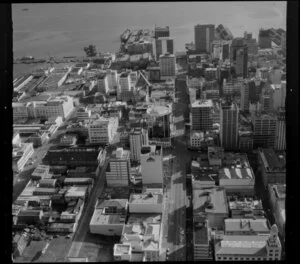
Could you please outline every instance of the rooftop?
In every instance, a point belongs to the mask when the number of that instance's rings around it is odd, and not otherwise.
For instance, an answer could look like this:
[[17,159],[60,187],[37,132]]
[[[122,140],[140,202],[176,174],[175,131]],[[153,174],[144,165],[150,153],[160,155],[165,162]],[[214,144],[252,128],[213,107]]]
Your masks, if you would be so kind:
[[128,224],[133,224],[142,222],[145,223],[160,223],[161,221],[161,214],[147,213],[140,213],[142,214],[135,213],[131,213],[129,216],[127,223]]
[[195,107],[213,107],[213,103],[212,100],[199,100],[195,101],[192,105],[193,109]]
[[232,169],[226,168],[221,168],[219,172],[219,179],[254,179],[254,175],[252,169],[250,168],[230,168]]
[[202,244],[207,245],[209,242],[208,232],[208,228],[207,224],[203,224],[205,225],[199,226],[200,225],[194,226],[194,238],[195,244]]
[[270,185],[273,192],[274,190],[275,196],[278,199],[285,199],[286,197],[286,185],[284,184],[273,184],[271,185]]
[[130,249],[130,245],[122,244],[115,244],[114,247],[114,255],[118,255],[129,254]]
[[216,245],[215,250],[216,254],[223,254],[232,255],[236,254],[241,255],[254,255],[258,256],[262,255],[262,256],[266,255],[266,249],[265,249],[267,241],[269,237],[268,235],[243,236],[237,235],[239,236],[224,236],[223,240]]
[[247,198],[241,199],[237,199],[235,200],[228,197],[229,199],[229,208],[232,210],[241,210],[250,209],[263,210],[263,208],[261,200],[255,200],[250,198],[246,199]]
[[103,214],[103,209],[95,209],[93,216],[91,220],[91,225],[100,225],[119,224],[123,224],[125,221],[125,219],[123,215],[117,214]]
[[193,190],[193,208],[195,213],[203,212],[210,213],[217,213],[215,214],[221,213],[226,214],[228,213],[227,202],[226,198],[225,191],[223,188],[217,187],[218,188],[203,189],[197,190]]
[[275,153],[274,149],[270,148],[268,149],[263,149],[259,152],[262,159],[263,163],[264,166],[267,171],[271,171],[281,169],[281,170],[285,169],[286,164],[285,153],[282,153],[283,155]]
[[163,199],[162,194],[158,194],[149,192],[148,193],[140,194],[131,194],[129,201],[130,204],[161,204]]
[[263,233],[269,233],[269,231],[270,231],[268,226],[267,219],[263,218],[263,219],[225,219],[225,231],[227,232],[246,231],[251,231]]

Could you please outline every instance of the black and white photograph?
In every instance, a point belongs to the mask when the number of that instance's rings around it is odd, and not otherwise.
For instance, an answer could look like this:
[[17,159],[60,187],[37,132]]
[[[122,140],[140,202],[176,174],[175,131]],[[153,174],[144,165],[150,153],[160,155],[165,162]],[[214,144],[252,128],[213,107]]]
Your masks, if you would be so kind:
[[[286,260],[286,188],[287,140],[286,109],[288,93],[300,87],[287,86],[287,1],[133,2],[11,3],[12,37],[12,140],[12,217],[11,258],[13,263],[94,262],[164,262],[239,261],[273,261]],[[297,172],[289,178],[299,177]]]

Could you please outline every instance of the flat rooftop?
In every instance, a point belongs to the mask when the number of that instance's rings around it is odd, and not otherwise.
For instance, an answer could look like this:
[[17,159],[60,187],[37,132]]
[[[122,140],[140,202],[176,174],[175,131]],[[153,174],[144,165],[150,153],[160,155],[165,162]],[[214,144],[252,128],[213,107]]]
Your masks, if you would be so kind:
[[210,213],[217,213],[215,214],[221,213],[226,214],[228,213],[227,202],[226,198],[225,191],[223,188],[217,187],[218,188],[203,189],[197,190],[193,190],[193,209],[195,213],[205,212]]
[[115,244],[114,247],[114,255],[118,255],[129,254],[130,249],[130,245],[122,244]]
[[215,246],[215,250],[216,254],[232,255],[236,254],[241,255],[246,255],[265,256],[266,254],[266,244],[269,237],[268,235],[258,235],[254,236],[224,236],[223,240],[220,242]]
[[263,208],[261,200],[247,199],[246,198],[244,199],[230,201],[229,199],[229,208],[232,210],[237,210],[250,209],[263,210]]
[[129,216],[127,223],[128,224],[133,224],[142,222],[145,223],[160,223],[161,221],[162,216],[161,214],[145,213],[131,213]]
[[269,233],[270,231],[269,227],[268,226],[267,219],[263,218],[263,219],[225,219],[225,231],[228,232],[233,232],[242,231],[240,232],[246,231],[250,232],[251,231],[262,233]]
[[195,101],[192,105],[192,108],[199,107],[213,107],[213,103],[212,100],[199,100]]
[[149,192],[150,193],[138,194],[131,194],[129,201],[130,204],[161,204],[163,199],[162,194],[157,194]]
[[93,216],[90,223],[92,225],[100,225],[119,224],[123,224],[125,221],[125,219],[123,215],[117,214],[103,214],[103,209],[96,209],[94,212]]
[[275,149],[269,148],[271,149],[263,149],[259,152],[261,156],[263,163],[264,166],[267,171],[270,171],[280,169],[282,170],[285,169],[286,164],[286,160],[284,152],[282,156],[282,154],[276,154],[274,150]]
[[254,179],[254,175],[252,169],[250,168],[235,168],[231,169],[227,168],[221,168],[219,172],[219,179]]

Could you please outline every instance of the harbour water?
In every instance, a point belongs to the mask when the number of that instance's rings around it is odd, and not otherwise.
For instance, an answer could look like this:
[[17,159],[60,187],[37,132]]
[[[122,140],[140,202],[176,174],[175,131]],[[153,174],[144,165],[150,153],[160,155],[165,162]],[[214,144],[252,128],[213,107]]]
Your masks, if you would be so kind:
[[[100,52],[114,52],[119,49],[120,41],[120,35],[127,28],[146,28],[153,29],[155,25],[162,26],[170,26],[171,35],[174,39],[176,51],[184,50],[184,44],[194,40],[194,25],[200,23],[217,25],[221,23],[229,28],[235,37],[242,36],[245,30],[253,33],[256,38],[260,27],[277,27],[286,28],[286,2],[180,2],[134,3],[70,3],[12,4],[13,32],[13,48],[15,57],[31,55],[36,57],[84,55],[83,47],[90,44],[95,44]],[[25,7],[29,11],[24,11]]]

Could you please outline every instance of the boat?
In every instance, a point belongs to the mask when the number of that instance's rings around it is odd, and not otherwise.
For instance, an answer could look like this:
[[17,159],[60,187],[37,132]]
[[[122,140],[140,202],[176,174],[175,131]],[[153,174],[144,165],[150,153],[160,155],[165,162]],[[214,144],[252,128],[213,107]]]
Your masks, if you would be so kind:
[[23,8],[22,11],[28,11],[28,8]]

